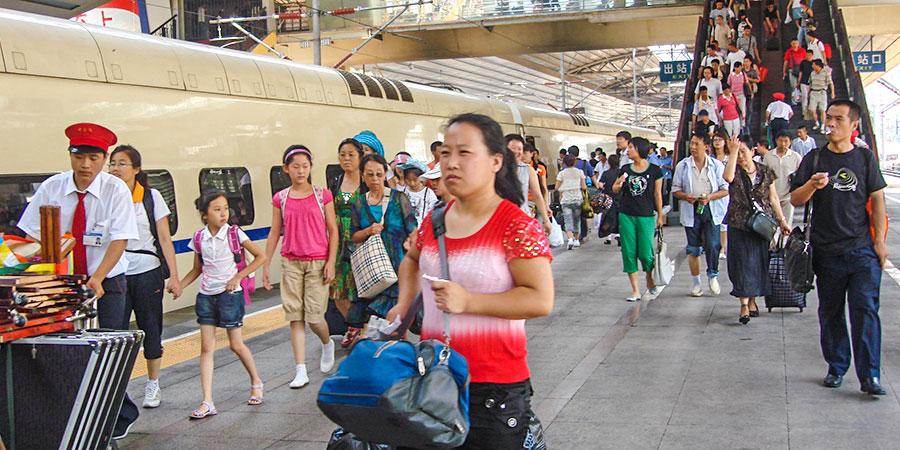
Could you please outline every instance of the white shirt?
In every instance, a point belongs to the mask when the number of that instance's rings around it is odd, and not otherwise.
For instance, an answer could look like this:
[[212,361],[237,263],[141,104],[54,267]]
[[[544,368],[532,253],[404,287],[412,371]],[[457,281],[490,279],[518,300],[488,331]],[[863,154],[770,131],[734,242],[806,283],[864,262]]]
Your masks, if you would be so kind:
[[627,148],[626,149],[618,150],[617,151],[619,155],[620,163],[619,169],[624,167],[628,164],[630,164],[633,162],[628,155]]
[[426,187],[418,192],[414,192],[407,187],[405,185],[400,191],[406,194],[410,201],[411,206],[416,218],[417,224],[422,224],[425,217],[436,205],[438,201],[436,194],[430,189]]
[[[714,77],[713,77],[708,80],[704,78],[700,80],[695,89],[695,94],[699,94],[701,86],[706,86],[709,98],[713,99],[717,99],[722,93],[722,85],[720,80]],[[710,111],[711,116],[714,111]]]
[[[199,293],[206,295],[216,295],[224,292],[228,282],[236,276],[238,272],[236,263],[228,241],[228,226],[221,227],[215,236],[211,235],[207,225],[202,231],[200,242],[202,259],[202,272]],[[242,230],[238,229],[238,240],[241,245],[249,238]],[[196,252],[192,238],[188,244],[189,248]],[[238,284],[234,292],[240,292],[242,287]]]
[[739,62],[743,65],[743,61],[747,54],[742,50],[739,49],[735,52],[729,52],[726,58],[726,62],[728,66],[729,73],[733,73],[733,67],[735,62]]
[[778,195],[781,200],[787,200],[790,196],[790,175],[794,173],[799,168],[802,158],[798,153],[788,148],[784,156],[779,156],[776,148],[769,151],[763,159],[762,163],[766,165],[774,171],[776,176],[774,183]]
[[813,54],[813,60],[819,59],[824,62],[826,58],[824,54],[824,45],[819,39],[815,39],[815,40],[811,42],[807,42],[807,49],[812,50]]
[[[85,246],[88,275],[93,274],[99,266],[111,242],[138,238],[138,232],[129,189],[122,180],[105,172],[100,172],[94,179],[84,192],[85,224],[85,233],[97,233],[101,235],[101,246]],[[78,194],[73,178],[74,174],[72,170],[49,177],[42,183],[30,201],[17,225],[22,230],[34,239],[40,239],[40,206],[60,206],[60,225],[63,233],[71,232],[74,213],[78,203]],[[125,273],[128,264],[124,254],[106,276],[110,278]]]
[[709,66],[710,68],[712,65],[712,61],[717,60],[721,66],[722,62],[722,59],[717,55],[710,55],[707,53],[701,61],[701,65],[700,66],[701,68]]
[[556,189],[561,193],[560,204],[569,204],[582,203],[583,199],[581,190],[582,182],[586,178],[583,170],[572,167],[559,172],[556,178],[560,183]]
[[[696,166],[693,157],[689,155],[681,160],[675,167],[673,178],[672,192],[694,192],[693,181],[693,173]],[[707,155],[704,165],[711,192],[716,192],[720,190],[728,190],[729,186],[723,177],[725,164]],[[721,225],[728,208],[729,196],[723,198],[712,200],[709,205],[714,224]],[[680,200],[680,223],[685,227],[692,227],[694,218],[694,206],[685,200]]]
[[594,171],[596,176],[597,176],[598,180],[606,170],[609,170],[609,165],[608,161],[598,161],[594,167]]
[[766,110],[770,115],[770,119],[774,120],[775,119],[779,118],[787,120],[790,120],[791,113],[793,112],[792,108],[786,103],[777,99],[769,104]]
[[[160,258],[145,254],[132,252],[136,250],[142,250],[156,253],[156,249],[150,229],[150,224],[142,201],[133,202],[139,238],[128,241],[125,254],[128,264],[125,275],[135,275],[147,272],[161,266]],[[160,192],[152,188],[148,190],[152,194],[154,209],[154,222],[169,216],[171,212]]]

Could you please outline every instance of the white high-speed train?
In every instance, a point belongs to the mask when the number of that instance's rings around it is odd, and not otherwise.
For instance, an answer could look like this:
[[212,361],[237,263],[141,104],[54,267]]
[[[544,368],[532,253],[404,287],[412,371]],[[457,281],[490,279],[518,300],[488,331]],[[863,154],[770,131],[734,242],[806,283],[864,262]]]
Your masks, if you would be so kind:
[[[288,145],[302,143],[314,151],[314,183],[324,185],[326,165],[337,163],[337,144],[365,129],[374,131],[384,144],[388,158],[403,150],[427,161],[429,143],[442,138],[442,127],[450,116],[465,112],[485,113],[499,122],[506,132],[532,136],[554,175],[557,150],[574,144],[585,150],[614,148],[615,133],[621,130],[669,144],[670,140],[655,130],[633,127],[407,83],[186,42],[148,36],[0,9],[0,125],[3,153],[0,168],[0,232],[15,232],[15,223],[37,186],[47,176],[70,168],[64,129],[73,122],[97,122],[116,132],[120,143],[132,144],[142,152],[144,167],[173,210],[172,225],[180,271],[186,272],[193,262],[186,246],[193,232],[203,226],[192,202],[204,188],[214,187],[226,191],[240,224],[254,240],[265,240],[270,224],[272,195],[283,186],[279,157]],[[192,305],[196,287],[177,300],[164,302],[167,311]],[[271,264],[277,280],[280,263]]]

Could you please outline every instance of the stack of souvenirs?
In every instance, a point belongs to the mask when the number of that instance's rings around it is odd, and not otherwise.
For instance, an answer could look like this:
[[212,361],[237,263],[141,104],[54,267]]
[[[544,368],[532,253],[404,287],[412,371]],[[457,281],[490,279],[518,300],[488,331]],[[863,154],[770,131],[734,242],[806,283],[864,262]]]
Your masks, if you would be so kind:
[[96,310],[91,306],[96,298],[94,291],[85,287],[88,278],[83,275],[72,275],[71,251],[74,247],[74,240],[71,235],[60,236],[59,217],[59,207],[41,207],[41,244],[14,236],[0,234],[0,314],[0,343],[6,343],[16,339],[58,331],[73,330],[76,320],[96,317]]

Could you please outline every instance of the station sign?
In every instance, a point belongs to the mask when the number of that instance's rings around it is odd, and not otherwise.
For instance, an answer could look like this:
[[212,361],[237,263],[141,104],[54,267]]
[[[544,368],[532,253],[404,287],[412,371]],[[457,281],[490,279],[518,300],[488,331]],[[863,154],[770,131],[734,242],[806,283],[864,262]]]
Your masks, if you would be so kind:
[[882,72],[886,71],[886,64],[885,51],[860,51],[858,52],[853,52],[853,58],[855,66],[859,72]]
[[660,71],[659,76],[661,82],[669,82],[686,80],[690,74],[692,62],[691,60],[683,60],[681,61],[674,61],[660,62]]
[[[331,37],[320,38],[320,45],[323,46],[328,46],[332,45],[333,41]],[[303,48],[310,48],[314,42],[314,40],[305,40],[300,42],[300,47]]]

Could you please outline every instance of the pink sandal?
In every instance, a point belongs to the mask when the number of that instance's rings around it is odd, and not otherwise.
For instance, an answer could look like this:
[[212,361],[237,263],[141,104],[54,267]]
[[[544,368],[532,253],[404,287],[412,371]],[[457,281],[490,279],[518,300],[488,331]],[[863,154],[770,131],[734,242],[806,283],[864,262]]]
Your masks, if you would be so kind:
[[[248,405],[259,405],[263,403],[263,394],[261,393],[259,397],[258,397],[251,395],[251,396],[248,401]],[[259,389],[262,393],[264,386],[265,385],[262,384],[258,385],[251,385],[251,390],[255,389]]]
[[202,419],[217,414],[217,412],[213,404],[214,403],[203,401],[200,406],[206,405],[208,409],[207,411],[201,411],[199,408],[194,410],[189,417],[191,419]]

